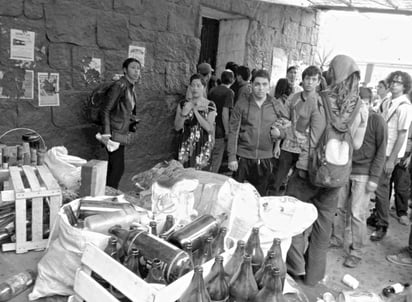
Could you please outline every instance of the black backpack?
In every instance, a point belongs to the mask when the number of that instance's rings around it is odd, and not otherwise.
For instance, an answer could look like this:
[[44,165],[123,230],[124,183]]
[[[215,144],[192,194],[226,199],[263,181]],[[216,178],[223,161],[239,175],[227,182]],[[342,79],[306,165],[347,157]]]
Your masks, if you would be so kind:
[[[102,116],[101,112],[103,104],[107,101],[107,95],[110,88],[118,81],[110,81],[99,84],[97,87],[96,86],[87,98],[85,106],[85,111],[86,119],[92,123],[98,125],[102,125]],[[121,86],[123,90],[127,85],[121,80]]]

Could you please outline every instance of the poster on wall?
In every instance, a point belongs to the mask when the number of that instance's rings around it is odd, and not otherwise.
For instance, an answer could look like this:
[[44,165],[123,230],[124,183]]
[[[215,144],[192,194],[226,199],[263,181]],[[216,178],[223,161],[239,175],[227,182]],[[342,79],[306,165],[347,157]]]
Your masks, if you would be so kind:
[[82,62],[83,76],[85,81],[89,84],[94,84],[99,82],[101,73],[101,59],[99,58],[87,57],[82,60]]
[[34,61],[34,53],[35,37],[35,33],[31,31],[27,31],[14,29],[10,29],[10,37],[11,41],[10,48],[10,59],[19,60],[25,60]]
[[38,92],[39,106],[59,106],[59,73],[38,73]]
[[143,68],[144,65],[145,55],[146,48],[143,46],[133,45],[129,45],[128,57],[130,58],[134,58],[138,60],[141,64]]
[[23,94],[21,97],[21,99],[33,99],[34,97],[34,71],[30,70],[26,70],[25,73],[24,80],[22,84],[22,90]]

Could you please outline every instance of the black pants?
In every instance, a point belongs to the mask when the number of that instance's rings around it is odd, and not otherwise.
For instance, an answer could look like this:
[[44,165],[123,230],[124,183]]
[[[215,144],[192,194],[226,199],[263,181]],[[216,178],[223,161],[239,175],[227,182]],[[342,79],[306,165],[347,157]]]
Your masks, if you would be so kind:
[[234,177],[236,181],[241,182],[247,181],[253,185],[257,190],[261,196],[265,196],[269,179],[271,174],[272,168],[272,158],[262,159],[255,159],[239,158],[238,163],[238,169],[235,174]]
[[399,164],[396,164],[392,173],[391,180],[391,185],[393,182],[394,186],[395,198],[395,202],[396,212],[398,217],[405,216],[407,215],[408,207],[408,201],[410,194],[410,176],[408,167],[404,167]]
[[277,169],[275,173],[274,185],[273,186],[275,191],[274,195],[280,195],[280,188],[282,184],[282,183],[286,183],[287,177],[290,169],[295,166],[295,165],[299,158],[299,154],[281,150],[280,156],[279,157],[279,161]]
[[125,153],[125,147],[124,145],[120,145],[118,149],[116,151],[112,152],[108,152],[108,168],[107,172],[106,185],[112,187],[116,189],[118,189],[120,181],[125,169],[124,155]]

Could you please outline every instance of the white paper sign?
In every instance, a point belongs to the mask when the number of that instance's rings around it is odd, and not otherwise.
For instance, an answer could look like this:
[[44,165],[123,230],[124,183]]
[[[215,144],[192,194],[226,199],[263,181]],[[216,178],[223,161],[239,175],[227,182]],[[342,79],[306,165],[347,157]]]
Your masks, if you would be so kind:
[[10,59],[19,60],[25,60],[34,61],[34,53],[35,37],[35,33],[31,31],[26,31],[14,29],[10,29],[10,37],[11,41],[10,48]]
[[22,84],[23,94],[21,97],[21,99],[33,99],[34,95],[34,71],[32,70],[26,70],[25,73],[24,81]]
[[38,73],[38,92],[39,106],[59,106],[59,73]]
[[141,64],[143,68],[144,65],[145,55],[145,47],[141,46],[131,45],[129,45],[128,57],[130,58],[134,58],[138,60]]

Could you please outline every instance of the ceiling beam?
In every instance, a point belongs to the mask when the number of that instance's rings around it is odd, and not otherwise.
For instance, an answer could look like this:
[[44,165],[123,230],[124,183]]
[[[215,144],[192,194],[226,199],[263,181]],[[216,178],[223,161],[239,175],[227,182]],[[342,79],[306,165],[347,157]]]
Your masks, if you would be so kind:
[[363,13],[378,13],[393,14],[406,15],[411,16],[412,14],[412,10],[400,9],[382,9],[378,8],[362,7],[351,6],[353,7],[344,6],[322,5],[316,5],[312,7],[320,10],[327,10],[348,11],[357,11]]

